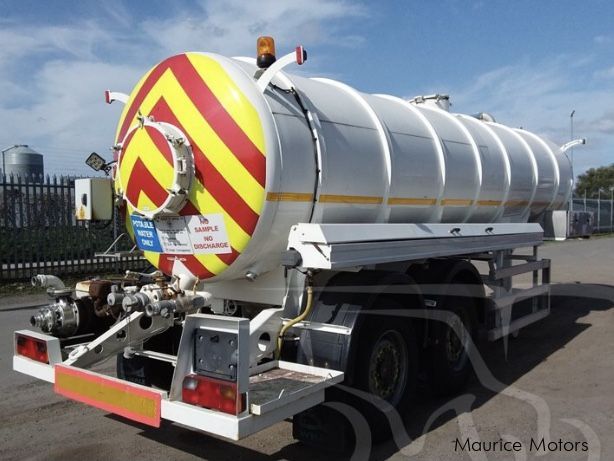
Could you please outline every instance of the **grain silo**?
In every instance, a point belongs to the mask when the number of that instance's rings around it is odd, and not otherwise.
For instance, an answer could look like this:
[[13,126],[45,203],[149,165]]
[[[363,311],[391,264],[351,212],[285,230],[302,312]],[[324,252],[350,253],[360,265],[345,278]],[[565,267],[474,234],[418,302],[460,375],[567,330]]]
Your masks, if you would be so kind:
[[14,177],[21,176],[23,178],[33,179],[38,182],[42,180],[44,173],[44,168],[43,155],[33,150],[27,145],[15,145],[3,151],[3,172],[8,176],[13,175]]

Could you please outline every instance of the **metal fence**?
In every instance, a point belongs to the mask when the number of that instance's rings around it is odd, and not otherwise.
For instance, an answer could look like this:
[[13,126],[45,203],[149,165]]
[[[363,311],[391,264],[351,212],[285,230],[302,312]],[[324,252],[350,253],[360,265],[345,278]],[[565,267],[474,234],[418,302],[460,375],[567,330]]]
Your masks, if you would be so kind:
[[[12,176],[0,177],[0,282],[7,281],[27,280],[36,273],[48,273],[58,275],[88,275],[98,273],[114,273],[126,269],[142,270],[149,265],[139,255],[122,256],[118,258],[95,256],[109,248],[124,228],[122,220],[118,217],[111,222],[96,224],[75,220],[74,177],[47,177],[41,178]],[[127,238],[116,246],[116,251],[130,251],[131,245]]]
[[[49,273],[57,275],[88,275],[98,273],[119,272],[126,269],[144,270],[149,264],[138,255],[124,256],[117,258],[96,256],[109,248],[124,228],[123,220],[117,216],[112,222],[97,224],[75,220],[74,177],[16,177],[12,176],[0,177],[0,281],[26,280],[37,273]],[[592,211],[594,215],[594,233],[605,233],[614,231],[614,202],[609,200],[573,198],[573,210]],[[114,250],[126,252],[131,249],[131,243],[125,238]]]
[[610,200],[595,199],[573,198],[573,211],[586,211],[593,212],[594,222],[594,233],[610,233],[614,231],[614,201]]

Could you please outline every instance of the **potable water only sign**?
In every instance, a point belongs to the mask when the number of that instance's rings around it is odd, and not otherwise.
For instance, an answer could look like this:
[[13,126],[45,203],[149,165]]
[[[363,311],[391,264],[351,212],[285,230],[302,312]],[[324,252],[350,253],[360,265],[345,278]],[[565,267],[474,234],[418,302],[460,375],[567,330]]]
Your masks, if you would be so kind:
[[153,221],[137,216],[131,214],[131,220],[137,245],[141,250],[161,253],[162,250],[158,235]]

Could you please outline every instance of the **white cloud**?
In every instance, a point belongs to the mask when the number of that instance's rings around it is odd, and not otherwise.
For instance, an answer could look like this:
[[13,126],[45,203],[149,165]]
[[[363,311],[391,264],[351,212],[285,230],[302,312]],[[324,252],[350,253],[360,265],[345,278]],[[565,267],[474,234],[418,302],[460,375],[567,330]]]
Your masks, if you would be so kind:
[[201,3],[201,10],[187,12],[178,17],[145,21],[142,26],[143,32],[162,49],[168,54],[189,49],[203,49],[230,54],[254,55],[255,38],[262,34],[273,35],[279,44],[285,44],[290,49],[301,40],[305,45],[332,41],[337,45],[356,42],[356,35],[340,35],[328,21],[351,17],[364,14],[364,8],[345,1],[307,0],[288,2],[280,2],[273,0],[263,0],[256,2],[246,2],[238,0],[214,0]]
[[344,0],[304,0],[282,3],[271,0],[255,2],[213,0],[199,3],[190,9],[170,7],[163,19],[141,19],[131,17],[121,1],[102,2],[88,19],[57,25],[26,24],[0,19],[0,65],[3,69],[0,83],[0,147],[27,142],[45,154],[46,170],[52,172],[88,172],[83,165],[83,156],[93,150],[109,155],[106,150],[112,143],[121,106],[104,104],[103,91],[108,88],[118,91],[129,92],[140,76],[155,63],[173,53],[194,50],[214,51],[227,55],[242,54],[252,56],[255,50],[255,38],[265,32],[276,37],[280,53],[291,50],[301,39],[306,45],[331,41],[338,46],[359,43],[362,38],[354,34],[345,34],[330,21],[366,14],[363,8]]
[[[253,55],[257,36],[265,32],[276,37],[279,54],[288,51],[299,42],[307,46],[322,44],[332,47],[360,45],[366,38],[346,28],[348,18],[366,19],[368,11],[348,0],[298,0],[290,2],[267,0],[248,2],[237,0],[204,0],[189,9],[169,5],[165,17],[144,19],[132,17],[121,0],[100,2],[97,11],[88,18],[59,25],[22,24],[0,19],[0,65],[3,69],[0,79],[0,148],[15,143],[30,143],[45,153],[48,171],[86,171],[82,164],[84,155],[94,149],[102,153],[112,144],[120,106],[103,104],[102,91],[107,88],[127,93],[147,68],[170,54],[190,50],[207,50],[229,55]],[[454,110],[467,113],[491,111],[499,121],[514,126],[522,126],[560,143],[569,139],[569,113],[575,108],[575,134],[588,137],[588,145],[576,152],[576,171],[614,161],[614,152],[609,151],[614,124],[610,95],[614,94],[614,67],[594,70],[595,63],[609,62],[597,52],[604,52],[614,40],[612,36],[601,35],[594,37],[595,54],[584,56],[563,55],[540,62],[527,60],[498,68],[477,76],[474,81],[463,85],[456,83],[435,90],[448,90],[451,94]],[[311,60],[309,68],[301,71],[318,71],[316,62]],[[324,53],[319,62],[325,62],[331,58]]]
[[609,44],[614,42],[614,38],[612,36],[604,35],[598,35],[593,38],[594,42],[599,45]]
[[97,43],[102,43],[109,38],[109,33],[93,21],[86,21],[77,25],[51,26],[32,26],[16,24],[6,25],[0,31],[0,41],[3,45],[0,49],[0,65],[13,64],[17,61],[39,54],[62,54],[69,58],[82,59],[93,59],[95,55],[94,48]]
[[606,80],[603,75],[592,71],[593,57],[581,58],[574,56],[563,55],[540,62],[526,61],[491,70],[477,77],[473,83],[454,86],[450,89],[454,110],[465,113],[490,112],[500,122],[510,126],[520,126],[543,136],[559,144],[566,142],[570,136],[570,114],[575,108],[574,123],[574,137],[587,137],[587,145],[575,150],[575,169],[577,173],[589,168],[614,162],[611,137],[614,132],[614,113],[612,109],[612,98],[607,96],[614,93],[614,79]]
[[608,68],[597,70],[599,71],[594,72],[594,77],[597,79],[614,79],[614,66]]
[[609,112],[605,113],[600,117],[593,121],[592,128],[594,130],[611,136],[614,135],[614,110]]

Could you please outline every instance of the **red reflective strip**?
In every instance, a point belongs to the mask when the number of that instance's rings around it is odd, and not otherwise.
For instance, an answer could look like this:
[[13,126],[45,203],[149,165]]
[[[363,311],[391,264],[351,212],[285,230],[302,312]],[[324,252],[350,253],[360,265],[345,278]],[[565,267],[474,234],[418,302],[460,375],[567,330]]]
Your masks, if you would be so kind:
[[118,163],[122,164],[121,163],[122,161],[122,157],[124,156],[126,146],[128,146],[134,136],[136,132],[136,130],[132,130],[134,131],[131,131],[123,142],[122,147],[122,149],[118,158]]
[[216,254],[217,257],[226,264],[229,265],[233,263],[238,257],[240,254],[238,251],[233,248],[231,248],[232,252],[230,253]]
[[164,273],[171,276],[173,267],[174,262],[174,258],[166,254],[160,254],[158,263],[157,265],[160,270]]
[[264,187],[266,174],[266,161],[264,156],[228,113],[196,71],[186,55],[182,54],[167,59],[154,68],[135,96],[126,115],[119,133],[119,140],[124,137],[140,106],[149,92],[167,69],[171,68],[181,86],[199,111],[234,155],[246,168],[255,179]]
[[193,275],[199,278],[210,278],[216,275],[211,272],[193,255],[188,255],[184,254],[178,255],[167,253],[161,253],[159,259],[158,266],[160,270],[167,274],[172,274],[173,266],[176,260],[180,261]]
[[[166,139],[158,130],[148,126],[146,127],[148,134],[158,149],[164,156],[171,166],[174,166],[171,151]],[[180,212],[180,215],[196,215],[201,214],[193,204],[189,200]],[[134,130],[129,133],[123,147],[122,155],[125,149],[129,144],[137,130]],[[138,194],[141,192],[133,189],[139,184],[130,186],[134,181],[127,181],[131,190],[131,196],[136,196],[136,200],[138,200]],[[136,206],[138,201],[134,201],[129,196],[131,202]],[[146,190],[146,193],[152,201],[153,199]],[[133,171],[131,171],[129,177],[131,178]],[[121,155],[119,164],[121,164]],[[140,157],[137,161],[141,161]],[[152,176],[150,172],[148,176]],[[140,178],[136,178],[137,182]],[[126,195],[128,195],[128,191],[126,191]]]
[[[152,202],[157,206],[162,206],[168,196],[168,192],[161,186],[142,161],[140,157],[136,161],[128,179],[125,194],[129,201],[136,207],[138,207],[138,201],[141,191],[145,193]],[[131,178],[136,175],[135,179]]]
[[248,235],[252,235],[259,218],[259,215],[254,212],[246,203],[242,198],[228,183],[225,179],[215,168],[199,148],[193,144],[195,161],[198,168],[205,172],[205,178],[203,178],[203,182],[210,193],[222,207]]
[[154,128],[150,126],[145,127],[147,133],[154,144],[158,150],[164,157],[167,161],[171,167],[174,167],[173,157],[172,152],[167,140],[161,132]]
[[118,142],[125,136],[128,131],[129,127],[150,90],[154,87],[158,80],[169,67],[173,58],[168,58],[153,69],[131,102],[118,135]]
[[264,156],[230,115],[202,79],[186,55],[174,56],[177,65],[172,65],[171,70],[184,90],[195,106],[220,138],[262,187],[265,185],[266,167],[266,160]]
[[202,214],[195,206],[191,201],[187,201],[185,205],[180,211],[179,214],[182,216],[187,216],[200,215]]
[[[208,159],[199,146],[188,135],[189,141],[192,147],[196,169],[196,176],[214,198],[223,208],[248,235],[252,235],[259,218],[259,215],[254,212],[231,186]],[[187,133],[163,97],[159,99],[152,111],[152,115],[158,120],[162,120],[175,126],[180,129],[183,133]],[[204,214],[201,211],[194,214]],[[202,173],[206,177],[201,177]]]
[[216,275],[211,272],[193,255],[185,255],[185,261],[181,261],[188,269],[193,274],[200,278],[210,278]]

